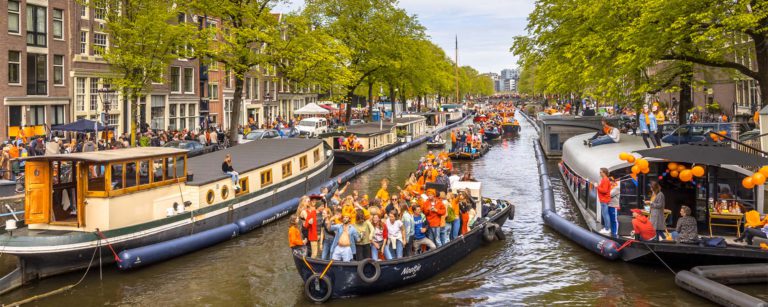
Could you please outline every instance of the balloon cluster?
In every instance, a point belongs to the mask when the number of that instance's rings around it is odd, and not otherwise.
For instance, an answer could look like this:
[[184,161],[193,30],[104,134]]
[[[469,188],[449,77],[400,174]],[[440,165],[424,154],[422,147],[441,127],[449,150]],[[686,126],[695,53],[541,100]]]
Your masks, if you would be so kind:
[[[727,134],[727,131],[723,130],[721,131],[716,132],[718,133],[711,132],[709,135],[712,140],[716,142],[723,141],[725,137],[721,137]],[[719,136],[718,134],[719,132]]]
[[743,187],[747,189],[751,189],[756,186],[763,185],[766,181],[767,176],[768,178],[768,166],[763,166],[756,172],[752,175],[744,178],[742,182]]
[[619,159],[633,164],[631,168],[631,173],[632,171],[631,177],[636,178],[638,173],[648,174],[650,171],[649,166],[649,162],[642,158],[636,158],[630,153],[623,152],[619,154]]
[[704,167],[700,166],[695,166],[689,169],[684,165],[673,162],[670,162],[667,166],[668,170],[667,170],[671,177],[680,179],[683,182],[688,182],[692,181],[694,177],[700,177],[704,176],[705,172]]

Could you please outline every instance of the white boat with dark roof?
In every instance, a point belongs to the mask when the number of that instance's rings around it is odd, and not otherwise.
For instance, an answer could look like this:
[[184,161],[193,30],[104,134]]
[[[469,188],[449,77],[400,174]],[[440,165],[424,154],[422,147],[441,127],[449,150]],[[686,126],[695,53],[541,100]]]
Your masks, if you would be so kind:
[[[113,260],[110,256],[104,260],[117,261],[120,269],[134,268],[208,246],[243,233],[289,213],[296,205],[300,196],[317,192],[321,186],[328,184],[333,162],[333,153],[320,139],[284,139],[280,140],[259,140],[201,156],[188,159],[184,150],[169,148],[135,148],[107,151],[31,157],[26,159],[25,220],[0,232],[0,251],[18,257],[18,267],[0,280],[0,293],[37,279],[86,268],[92,255],[100,248],[104,254],[115,253]],[[231,154],[234,168],[240,175],[239,183],[242,189],[236,191],[230,176],[222,172],[221,164],[226,154]],[[141,249],[156,246],[146,257],[137,258]],[[161,245],[176,240],[173,247]]]

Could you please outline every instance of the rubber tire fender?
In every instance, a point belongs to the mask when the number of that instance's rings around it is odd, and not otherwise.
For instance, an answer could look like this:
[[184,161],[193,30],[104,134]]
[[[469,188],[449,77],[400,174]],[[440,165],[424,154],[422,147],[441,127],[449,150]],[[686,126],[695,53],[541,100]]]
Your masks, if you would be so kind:
[[495,230],[495,238],[501,241],[502,241],[506,240],[506,236],[503,231],[501,227],[496,227]]
[[511,207],[508,212],[508,219],[510,220],[514,220],[515,214],[515,209],[516,209],[514,205],[509,204],[507,205]]
[[486,242],[490,242],[494,241],[496,237],[495,233],[495,229],[499,226],[497,224],[493,223],[486,223],[483,227],[483,231],[482,236],[484,241]]
[[[327,276],[322,276],[322,277],[318,274],[314,274],[305,281],[304,290],[305,296],[315,303],[323,303],[327,301],[331,296],[333,291],[331,279]],[[315,296],[312,291],[311,287],[312,288],[316,282],[324,284],[327,290],[322,296]]]
[[[370,284],[375,282],[379,279],[381,275],[381,271],[380,264],[376,261],[370,258],[366,258],[358,263],[357,268],[357,273],[359,278],[366,283]],[[370,277],[366,276],[364,270],[368,265],[372,265],[374,267],[375,271],[374,275]]]

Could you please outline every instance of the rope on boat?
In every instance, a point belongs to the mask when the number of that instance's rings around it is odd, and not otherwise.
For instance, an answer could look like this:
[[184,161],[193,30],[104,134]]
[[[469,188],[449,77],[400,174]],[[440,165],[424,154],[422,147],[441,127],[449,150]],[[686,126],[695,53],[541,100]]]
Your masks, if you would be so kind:
[[76,283],[65,286],[58,289],[34,296],[18,301],[8,304],[2,306],[18,306],[36,301],[40,299],[64,292],[73,288],[77,286],[82,282],[89,272],[95,258],[97,250],[100,250],[100,240],[96,248],[95,248],[87,268],[85,272],[81,277]]
[[632,239],[625,241],[620,247],[615,250],[618,252],[625,248],[630,246],[633,242],[637,242],[637,240]]
[[334,261],[332,258],[320,276],[320,279],[322,279],[328,270],[331,266]]
[[663,264],[673,275],[674,275],[678,274],[663,260],[660,256],[656,254],[654,250],[644,242],[642,241],[638,241],[640,242]]
[[111,244],[112,243],[109,243],[105,235],[104,235],[97,227],[96,232],[100,238],[104,240],[107,244],[107,245],[113,254],[116,261],[120,263],[122,262],[118,255],[115,251]]
[[[334,261],[332,258],[328,264],[320,275],[320,279],[322,279],[329,269]],[[317,274],[314,270],[312,266],[310,265],[306,259],[306,256],[302,256],[302,258],[305,264],[315,276]]]

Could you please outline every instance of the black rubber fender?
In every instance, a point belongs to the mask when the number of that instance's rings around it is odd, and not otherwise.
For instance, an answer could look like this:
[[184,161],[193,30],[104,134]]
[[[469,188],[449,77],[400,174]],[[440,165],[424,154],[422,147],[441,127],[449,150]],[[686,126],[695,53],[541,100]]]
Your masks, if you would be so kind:
[[[381,271],[380,264],[376,261],[370,258],[367,258],[361,261],[360,261],[357,267],[357,273],[360,279],[369,284],[373,283],[379,279],[381,275]],[[364,269],[370,265],[375,269],[373,276],[367,276]]]
[[515,209],[516,209],[514,205],[508,204],[511,207],[508,212],[508,219],[510,220],[514,220],[515,214]]
[[307,297],[312,301],[316,303],[323,303],[327,301],[331,296],[333,291],[332,284],[331,280],[326,276],[322,276],[322,277],[318,274],[314,274],[305,281],[304,288],[304,292]]
[[503,231],[501,227],[500,226],[495,228],[495,238],[501,241],[502,241],[506,240],[506,236]]
[[486,223],[484,226],[482,235],[485,242],[490,242],[494,241],[496,237],[495,230],[498,226],[497,224],[491,223]]

